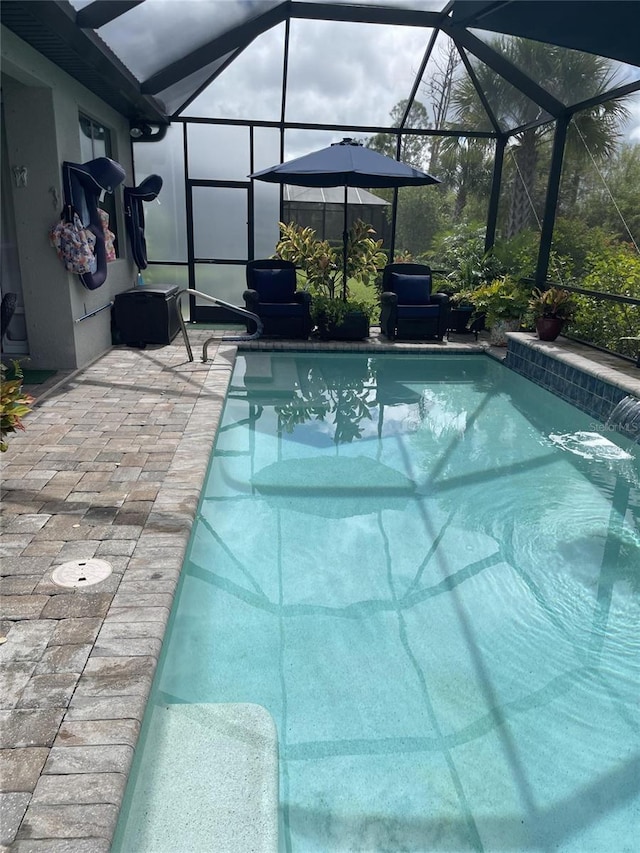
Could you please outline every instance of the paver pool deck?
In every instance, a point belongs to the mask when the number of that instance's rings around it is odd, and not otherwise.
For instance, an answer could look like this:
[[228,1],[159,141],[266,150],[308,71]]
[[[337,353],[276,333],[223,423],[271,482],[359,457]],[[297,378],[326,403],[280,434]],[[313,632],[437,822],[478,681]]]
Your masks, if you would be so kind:
[[[141,349],[114,347],[86,368],[30,390],[38,399],[26,422],[26,431],[9,437],[9,451],[3,455],[2,487],[0,701],[0,849],[20,853],[101,853],[109,850],[162,642],[238,346],[221,340],[209,347],[209,362],[187,362],[180,336],[171,345]],[[390,344],[375,335],[364,344],[261,342],[240,345],[244,349],[298,349],[355,351],[456,352],[487,349],[484,343]],[[96,585],[68,590],[52,582],[51,571],[64,562],[97,557],[109,562],[113,573]],[[565,346],[579,361],[594,357],[638,391],[638,370],[634,366],[569,343]],[[196,356],[209,331],[189,331]]]

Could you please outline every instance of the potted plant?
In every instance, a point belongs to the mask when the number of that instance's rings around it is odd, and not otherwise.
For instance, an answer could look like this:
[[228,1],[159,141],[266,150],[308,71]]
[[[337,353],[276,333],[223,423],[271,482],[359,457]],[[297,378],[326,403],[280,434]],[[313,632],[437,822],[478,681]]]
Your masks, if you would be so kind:
[[374,239],[374,230],[360,220],[352,225],[348,235],[347,248],[347,277],[371,288],[371,301],[350,298],[347,288],[345,300],[339,296],[343,266],[342,246],[335,247],[325,240],[318,240],[313,229],[290,223],[280,223],[281,237],[276,247],[276,257],[294,262],[306,277],[305,287],[312,295],[311,312],[319,336],[325,339],[356,340],[367,338],[375,300],[374,290],[369,281],[386,262],[386,256],[382,249],[382,241]]
[[13,379],[5,379],[7,368],[5,364],[1,364],[0,421],[0,452],[5,452],[8,448],[6,437],[9,433],[25,429],[21,418],[29,413],[31,405],[35,399],[23,391],[23,374],[18,361],[13,361]]
[[451,309],[449,313],[449,330],[459,333],[469,332],[475,307],[468,297],[469,292],[494,280],[507,271],[504,264],[498,259],[492,250],[486,251],[484,247],[485,239],[485,230],[467,226],[458,226],[453,232],[446,235],[434,248],[440,266],[448,270],[444,282],[436,289],[449,295],[451,302]]
[[488,284],[481,285],[469,291],[461,291],[454,299],[466,300],[474,306],[474,321],[484,315],[485,325],[490,331],[490,343],[499,346],[506,346],[507,340],[506,335],[507,331],[516,331],[520,328],[521,320],[528,307],[528,293],[511,275],[504,275],[494,279]]
[[373,309],[371,304],[351,299],[344,301],[340,299],[332,299],[323,295],[314,295],[311,302],[311,316],[319,337],[323,340],[359,340],[368,337],[371,317]]
[[533,290],[529,303],[529,308],[533,316],[539,340],[550,341],[555,340],[561,332],[566,322],[571,319],[576,310],[576,306],[571,293],[563,288],[550,287],[545,290],[537,288]]

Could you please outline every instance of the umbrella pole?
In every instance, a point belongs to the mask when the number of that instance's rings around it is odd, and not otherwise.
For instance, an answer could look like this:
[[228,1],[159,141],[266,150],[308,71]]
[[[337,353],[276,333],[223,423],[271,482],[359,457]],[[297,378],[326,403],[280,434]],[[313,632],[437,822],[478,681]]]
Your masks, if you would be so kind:
[[347,257],[348,235],[348,188],[345,184],[344,193],[344,215],[343,238],[343,272],[342,293],[343,301],[347,301]]

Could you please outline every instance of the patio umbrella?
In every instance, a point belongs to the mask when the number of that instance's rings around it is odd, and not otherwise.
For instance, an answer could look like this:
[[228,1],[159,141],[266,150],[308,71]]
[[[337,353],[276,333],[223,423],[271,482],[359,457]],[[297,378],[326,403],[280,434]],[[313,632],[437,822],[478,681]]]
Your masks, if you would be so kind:
[[343,299],[346,299],[347,273],[347,245],[348,239],[347,216],[347,197],[348,187],[374,188],[396,188],[404,186],[419,186],[439,183],[438,179],[414,167],[391,158],[363,146],[361,142],[345,137],[341,142],[296,159],[253,173],[248,177],[268,182],[313,187],[344,186],[343,272]]

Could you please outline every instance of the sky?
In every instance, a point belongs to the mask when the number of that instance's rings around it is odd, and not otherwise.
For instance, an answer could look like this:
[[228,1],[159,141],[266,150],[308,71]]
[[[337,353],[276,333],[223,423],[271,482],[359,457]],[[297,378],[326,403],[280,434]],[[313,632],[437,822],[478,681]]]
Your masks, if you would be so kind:
[[[292,20],[288,75],[286,120],[294,122],[325,123],[379,126],[388,124],[391,110],[400,100],[409,96],[432,32],[425,28],[299,20]],[[284,43],[284,23],[259,36],[185,111],[182,115],[268,120],[279,121],[282,96],[281,86]],[[338,131],[289,131],[286,136],[287,160],[339,140],[343,134]],[[629,106],[633,116],[624,131],[629,140],[640,143],[640,93],[636,93]],[[434,62],[440,62],[448,43],[447,37],[440,33],[424,79],[430,78]],[[617,74],[620,82],[640,76],[640,71],[621,65]],[[431,98],[422,84],[416,97],[428,106]],[[352,133],[362,139],[367,133]]]
[[[367,125],[388,125],[390,112],[399,99],[408,97],[423,56],[431,31],[414,28],[297,20],[292,22],[287,93],[287,121],[301,122]],[[184,115],[204,115],[279,121],[282,95],[281,86],[284,37],[284,24],[262,35],[185,111]],[[306,132],[291,135],[290,158],[341,139],[342,133]]]

